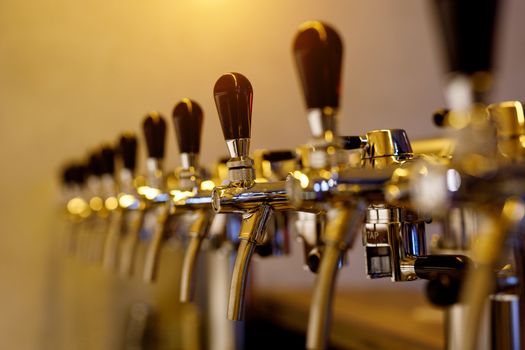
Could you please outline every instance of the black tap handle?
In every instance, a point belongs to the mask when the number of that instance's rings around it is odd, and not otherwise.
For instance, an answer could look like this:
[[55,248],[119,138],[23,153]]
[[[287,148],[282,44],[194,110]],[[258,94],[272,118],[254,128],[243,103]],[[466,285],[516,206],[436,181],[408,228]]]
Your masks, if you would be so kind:
[[359,136],[341,136],[340,138],[342,143],[343,149],[348,150],[360,149],[363,145],[363,141],[361,137]]
[[103,167],[102,162],[103,164],[102,156],[100,150],[96,150],[90,155],[88,163],[88,173],[95,176],[101,176],[103,173]]
[[76,164],[73,164],[69,163],[69,164],[65,166],[62,170],[62,184],[67,186],[72,185],[75,183],[75,178]]
[[265,152],[262,156],[263,160],[273,162],[292,160],[293,160],[297,159],[297,155],[294,151],[288,150],[275,150],[273,151],[269,151]]
[[471,262],[468,257],[460,255],[430,255],[426,256],[417,257],[414,266],[415,272],[418,277],[424,279],[431,279],[438,275],[447,275],[456,278],[462,277]]
[[137,137],[132,133],[125,133],[121,135],[119,140],[118,151],[123,163],[123,167],[132,171],[134,171],[136,167],[137,149]]
[[229,140],[243,138],[250,138],[252,112],[253,90],[250,82],[246,77],[239,73],[228,73],[221,76],[214,85],[214,97],[222,128],[225,140]]
[[162,159],[164,156],[165,148],[166,128],[166,124],[165,120],[161,114],[157,112],[151,112],[147,114],[143,123],[143,130],[148,152],[148,156],[151,158]]
[[88,171],[88,166],[87,166],[83,164],[78,164],[74,166],[74,173],[73,171],[74,177],[74,182],[77,184],[81,186],[85,184],[85,181],[87,177]]
[[113,175],[115,170],[115,153],[114,149],[108,146],[104,146],[101,150],[102,169],[102,173],[105,174]]
[[419,278],[428,280],[426,288],[426,294],[430,302],[437,306],[449,306],[455,304],[458,300],[461,287],[465,275],[469,266],[472,262],[468,257],[460,255],[430,255],[426,256],[417,257],[414,266],[416,274]]
[[203,113],[202,109],[198,103],[188,98],[185,98],[175,106],[172,114],[176,137],[180,153],[194,153],[198,154],[200,150],[201,135],[203,120]]
[[498,0],[435,0],[433,1],[438,24],[441,32],[443,43],[445,47],[449,71],[470,74],[481,71],[490,71],[492,67],[492,55],[494,40],[494,30],[496,22]]
[[449,114],[450,111],[447,109],[439,109],[434,112],[433,117],[433,121],[435,125],[439,127],[443,127],[448,126]]
[[452,305],[458,302],[462,283],[462,280],[445,275],[439,275],[429,280],[426,285],[426,295],[429,301],[434,305],[440,307],[447,307]]
[[293,52],[298,73],[301,81],[306,104],[308,108],[323,108],[327,107],[338,108],[339,104],[340,89],[343,49],[343,45],[340,37],[336,31],[330,26],[325,23],[316,21],[302,23],[293,45]]

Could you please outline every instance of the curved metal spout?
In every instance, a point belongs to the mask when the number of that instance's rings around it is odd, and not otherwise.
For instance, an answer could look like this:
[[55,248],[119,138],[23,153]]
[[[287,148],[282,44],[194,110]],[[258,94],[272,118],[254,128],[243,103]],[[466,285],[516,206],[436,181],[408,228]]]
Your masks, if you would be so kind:
[[200,209],[196,214],[197,216],[191,227],[189,232],[190,240],[185,252],[182,266],[180,290],[180,302],[190,302],[193,298],[193,294],[195,278],[195,273],[194,273],[200,248],[207,231],[210,213]]
[[325,243],[325,247],[316,279],[311,302],[307,332],[307,339],[306,348],[309,350],[320,350],[325,349],[329,333],[333,295],[339,262],[341,257],[351,246],[364,221],[365,204],[362,200],[357,203],[334,208],[333,212],[329,212],[326,229],[323,235],[323,240]]
[[336,277],[338,269],[337,267],[342,253],[340,249],[332,244],[326,246],[324,250],[311,301],[310,308],[307,332],[307,338],[306,349],[311,350],[316,350],[325,349],[328,337],[331,314],[331,308],[333,296]]
[[149,245],[148,245],[144,263],[143,278],[144,282],[149,283],[153,282],[155,278],[157,270],[158,264],[159,254],[163,239],[165,223],[168,215],[169,209],[169,205],[163,204],[157,209],[158,213],[157,222],[151,239]]
[[242,320],[244,309],[244,297],[248,271],[253,253],[255,249],[256,244],[247,240],[241,240],[237,253],[234,266],[231,283],[230,290],[228,308],[228,319],[236,321]]
[[121,225],[123,218],[123,210],[116,210],[111,214],[110,221],[108,231],[104,245],[103,256],[102,263],[104,268],[108,270],[114,270],[117,265],[117,261],[118,249],[120,238],[120,233]]
[[248,271],[252,256],[256,245],[262,243],[266,229],[267,224],[273,210],[268,204],[261,204],[256,211],[244,214],[241,225],[241,231],[239,236],[240,240],[240,244],[238,249],[233,271],[232,276],[228,308],[228,319],[236,321],[243,319],[244,307],[244,296]]
[[122,277],[128,277],[132,274],[135,251],[139,237],[139,233],[144,219],[144,210],[133,211],[127,212],[124,218],[124,223],[127,232],[124,232],[125,237],[123,243],[119,264],[119,272]]
[[474,247],[472,255],[476,264],[472,264],[460,297],[461,302],[465,304],[468,308],[465,321],[465,332],[461,349],[472,350],[477,348],[476,340],[483,308],[488,297],[494,288],[493,272],[506,242],[513,235],[518,235],[517,231],[525,224],[525,204],[521,199],[515,198],[510,198],[504,203],[500,218],[492,217],[488,217],[484,226],[486,231],[480,237],[480,241]]

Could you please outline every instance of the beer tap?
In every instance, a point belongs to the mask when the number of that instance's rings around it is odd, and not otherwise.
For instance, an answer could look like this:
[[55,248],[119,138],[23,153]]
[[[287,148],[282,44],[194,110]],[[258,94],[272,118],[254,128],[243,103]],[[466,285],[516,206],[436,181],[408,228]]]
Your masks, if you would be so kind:
[[[337,271],[346,250],[351,246],[362,223],[365,209],[363,201],[353,198],[347,201],[319,201],[318,192],[332,186],[337,173],[346,166],[346,157],[337,134],[337,121],[336,117],[339,107],[340,82],[343,45],[338,33],[329,25],[315,20],[302,24],[293,44],[293,52],[303,91],[308,112],[308,119],[313,139],[303,150],[303,170],[294,174],[288,178],[288,194],[292,203],[299,211],[308,211],[326,216],[326,226],[321,234],[321,242],[315,242],[316,237],[305,237],[304,240],[310,239],[310,244],[318,251],[311,250],[312,263],[311,270],[318,270],[312,298],[308,326],[306,348],[311,349],[321,349],[325,347],[326,336],[328,332],[331,304]],[[304,221],[315,233],[317,222],[310,217],[310,221]]]
[[212,205],[216,213],[242,213],[242,219],[239,237],[240,242],[235,261],[231,284],[228,311],[228,318],[232,320],[240,320],[243,314],[244,302],[244,296],[250,262],[256,247],[264,242],[269,220],[274,211],[292,209],[287,199],[284,181],[259,183],[255,181],[254,162],[249,156],[253,90],[250,82],[245,76],[239,73],[228,73],[221,76],[217,81],[214,88],[214,97],[224,136],[230,155],[230,159],[227,163],[229,181],[228,185],[215,187],[212,193]]
[[[331,303],[338,268],[344,260],[344,256],[361,230],[367,258],[367,273],[370,278],[391,277],[393,281],[406,281],[430,276],[429,271],[444,273],[454,267],[465,267],[462,257],[425,257],[424,220],[414,212],[402,207],[389,206],[384,199],[383,190],[395,169],[404,167],[414,156],[406,132],[400,129],[386,129],[370,131],[364,136],[338,137],[334,114],[339,109],[339,76],[341,69],[342,43],[334,29],[321,22],[308,22],[301,27],[294,44],[294,51],[308,109],[310,125],[314,139],[307,151],[306,168],[288,177],[288,194],[296,209],[326,215],[319,241],[311,251],[308,262],[311,270],[319,270],[311,302],[306,345],[308,349],[325,349],[329,327]],[[352,166],[346,150],[359,149],[361,161]],[[315,221],[311,220],[308,228],[313,232]]]
[[117,174],[118,193],[117,197],[118,207],[113,213],[104,247],[103,266],[107,269],[114,270],[117,266],[119,245],[123,235],[127,230],[127,223],[131,221],[130,216],[136,215],[136,211],[141,207],[140,199],[137,195],[133,185],[134,175],[136,166],[137,138],[133,133],[123,133],[119,139],[117,150],[117,154],[119,162]]
[[[148,156],[146,160],[146,175],[137,182],[137,193],[142,197],[142,204],[139,213],[125,242],[123,242],[123,251],[120,263],[120,273],[128,277],[132,272],[136,248],[139,241],[147,244],[146,250],[155,250],[151,243],[162,236],[162,231],[164,228],[164,223],[169,211],[170,205],[169,196],[166,190],[165,179],[162,163],[164,156],[164,152],[166,128],[166,123],[163,117],[157,112],[150,112],[143,121],[143,131],[147,149]],[[149,267],[143,275],[143,279],[150,281],[153,275],[148,272],[155,270]],[[146,259],[145,266],[150,266],[151,262]],[[146,253],[146,256],[151,256],[151,254]]]
[[86,221],[78,236],[78,247],[77,252],[81,258],[90,261],[96,260],[96,244],[93,243],[101,233],[105,231],[106,227],[106,221],[107,213],[104,205],[102,181],[103,169],[103,162],[101,149],[97,149],[89,155],[88,166],[88,174],[86,180],[86,187],[85,192],[86,200],[89,206],[89,215],[86,215]]
[[202,242],[207,234],[212,215],[210,208],[211,200],[211,191],[201,188],[201,178],[202,170],[199,165],[198,159],[200,148],[203,119],[203,112],[198,102],[185,98],[174,107],[172,116],[181,160],[181,166],[177,173],[177,188],[170,191],[173,202],[175,215],[179,212],[190,215],[191,223],[187,234],[189,241],[185,250],[182,266],[180,289],[180,302],[187,302],[191,300],[193,295],[195,279],[195,269]]
[[67,234],[65,241],[67,242],[66,247],[68,254],[75,254],[78,248],[78,236],[86,217],[90,216],[90,212],[88,202],[85,197],[86,166],[79,163],[72,163],[63,169],[62,178],[63,201],[67,210],[67,221],[68,223],[66,232]]
[[[406,191],[412,206],[426,211],[444,222],[443,234],[436,242],[436,249],[458,251],[471,257],[474,261],[464,279],[459,298],[460,303],[447,309],[447,349],[478,349],[484,346],[501,349],[517,349],[525,343],[520,327],[524,319],[522,282],[520,251],[521,231],[524,223],[521,176],[522,168],[520,138],[522,131],[520,104],[512,103],[495,104],[487,108],[484,104],[492,82],[492,53],[498,1],[453,1],[441,0],[434,3],[445,45],[450,79],[445,89],[445,97],[449,111],[439,118],[450,127],[455,146],[450,162],[445,163],[428,161],[418,163],[406,174],[408,191],[403,190],[403,185],[398,182],[388,190],[387,197],[399,199],[399,194]],[[508,288],[499,291],[495,289],[501,277],[509,274],[518,276],[518,293]],[[489,315],[490,321],[481,326],[482,313]],[[514,263],[509,254],[509,243],[514,249]]]

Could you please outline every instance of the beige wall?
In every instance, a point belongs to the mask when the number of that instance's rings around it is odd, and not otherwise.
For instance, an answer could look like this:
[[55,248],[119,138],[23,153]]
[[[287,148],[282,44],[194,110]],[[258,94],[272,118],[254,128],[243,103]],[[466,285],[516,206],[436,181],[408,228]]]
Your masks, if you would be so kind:
[[[64,160],[83,156],[87,149],[105,141],[113,141],[121,130],[137,130],[143,114],[155,108],[168,115],[175,102],[187,96],[200,102],[206,113],[202,158],[207,163],[226,152],[212,99],[212,85],[223,72],[240,71],[250,79],[254,87],[253,144],[255,148],[287,148],[302,143],[308,138],[302,102],[291,58],[291,42],[298,24],[307,19],[323,19],[337,27],[345,43],[344,88],[342,99],[341,131],[346,134],[361,133],[368,129],[394,127],[406,129],[413,138],[438,134],[430,121],[431,111],[443,105],[440,90],[442,84],[439,53],[426,1],[416,0],[323,1],[213,0],[92,1],[40,0],[27,1],[3,0],[0,4],[0,158],[2,162],[0,216],[0,348],[37,349],[42,347],[38,336],[44,335],[43,299],[45,283],[53,278],[47,273],[49,244],[56,235],[57,171]],[[499,77],[493,100],[524,98],[525,72],[523,68],[525,45],[524,1],[508,0],[505,5],[498,49]],[[259,263],[259,280],[268,283],[307,285],[312,278],[300,270],[300,258],[297,247],[292,258]],[[342,272],[342,284],[363,284],[362,250],[356,245],[350,259],[354,268]],[[175,166],[175,147],[170,129],[168,165]]]

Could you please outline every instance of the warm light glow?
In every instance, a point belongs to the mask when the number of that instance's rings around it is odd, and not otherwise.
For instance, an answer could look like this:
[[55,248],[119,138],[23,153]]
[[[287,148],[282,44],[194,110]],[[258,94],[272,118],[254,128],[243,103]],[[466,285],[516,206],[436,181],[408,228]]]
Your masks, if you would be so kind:
[[207,191],[211,191],[215,187],[215,183],[211,180],[204,180],[206,181],[202,181],[200,186],[201,190]]
[[137,192],[141,195],[142,195],[148,199],[151,200],[155,198],[160,194],[160,190],[159,189],[147,186],[140,186],[137,190]]
[[80,215],[86,211],[87,211],[88,207],[86,202],[81,198],[75,197],[68,201],[67,206],[67,210],[72,214],[76,215]]
[[109,210],[115,210],[118,206],[118,201],[115,197],[111,196],[107,198],[104,203],[106,208]]
[[300,184],[303,189],[307,187],[309,183],[309,179],[307,175],[299,171],[294,171],[293,174],[294,177],[300,181]]
[[170,193],[173,198],[173,201],[176,202],[183,200],[187,198],[195,196],[194,195],[194,193],[190,191],[183,191],[177,190],[174,190],[170,191]]
[[321,40],[326,42],[327,38],[327,34],[325,29],[322,23],[318,21],[308,21],[303,23],[302,23],[300,27],[298,28],[302,31],[304,31],[311,28],[317,31]]
[[454,192],[458,191],[461,185],[461,179],[460,175],[458,171],[454,169],[448,169],[446,173],[447,181],[447,187],[450,191]]
[[120,196],[118,201],[120,206],[123,208],[127,208],[132,205],[135,201],[135,200],[134,196],[127,194],[125,194]]
[[104,205],[102,198],[98,197],[94,197],[90,199],[89,204],[90,208],[94,211],[100,211],[103,207],[103,203]]

